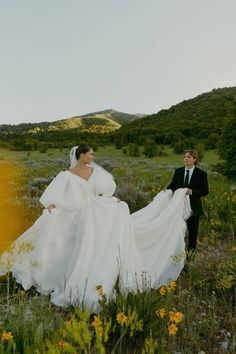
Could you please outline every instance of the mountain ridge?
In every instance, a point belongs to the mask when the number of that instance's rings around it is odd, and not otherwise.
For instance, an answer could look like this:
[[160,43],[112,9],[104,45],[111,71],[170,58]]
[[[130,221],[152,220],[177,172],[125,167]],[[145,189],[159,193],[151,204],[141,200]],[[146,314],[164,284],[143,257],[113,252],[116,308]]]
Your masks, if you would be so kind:
[[12,131],[17,131],[22,134],[26,134],[30,133],[37,134],[38,132],[51,131],[65,130],[70,129],[74,129],[78,128],[82,131],[91,131],[91,127],[94,126],[96,131],[110,132],[119,129],[123,125],[135,120],[143,117],[143,114],[131,114],[122,112],[112,109],[103,110],[82,115],[78,115],[57,120],[51,122],[45,121],[34,123],[5,124],[0,124],[0,130]]
[[224,130],[230,121],[236,119],[236,87],[228,87],[215,89],[201,94],[172,106],[168,109],[163,109],[155,114],[142,116],[141,114],[134,115],[117,111],[113,109],[109,109],[86,114],[56,121],[55,126],[53,122],[29,123],[12,126],[10,125],[4,125],[0,126],[0,143],[9,145],[16,149],[35,149],[43,145],[52,147],[63,146],[67,147],[71,146],[72,142],[83,141],[89,141],[98,146],[108,144],[115,144],[118,149],[130,143],[135,143],[142,146],[148,138],[152,140],[157,144],[164,145],[171,145],[177,153],[186,148],[198,147],[199,143],[207,149],[217,149]]

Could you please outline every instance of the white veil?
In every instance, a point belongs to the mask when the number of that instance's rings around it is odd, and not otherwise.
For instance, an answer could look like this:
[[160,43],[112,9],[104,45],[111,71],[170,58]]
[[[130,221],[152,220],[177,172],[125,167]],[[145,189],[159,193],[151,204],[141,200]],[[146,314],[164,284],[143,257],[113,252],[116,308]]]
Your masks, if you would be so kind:
[[70,168],[72,168],[76,166],[78,160],[77,159],[75,153],[76,155],[76,151],[78,147],[79,146],[74,146],[70,151]]
[[[76,151],[78,147],[79,146],[74,146],[70,151],[70,168],[71,168],[75,167],[78,161],[76,157]],[[114,179],[113,175],[109,172],[106,170],[101,166],[94,161],[92,161],[89,165],[100,170],[100,171],[104,172]]]

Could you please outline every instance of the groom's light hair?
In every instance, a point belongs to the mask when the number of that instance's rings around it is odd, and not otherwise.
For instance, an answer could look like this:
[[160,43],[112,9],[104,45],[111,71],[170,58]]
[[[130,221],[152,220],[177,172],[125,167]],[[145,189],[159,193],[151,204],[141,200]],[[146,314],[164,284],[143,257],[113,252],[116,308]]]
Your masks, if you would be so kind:
[[199,161],[199,156],[197,151],[193,149],[188,149],[186,150],[185,150],[183,155],[186,155],[184,154],[189,153],[192,157],[196,159],[194,163],[194,165],[197,165]]

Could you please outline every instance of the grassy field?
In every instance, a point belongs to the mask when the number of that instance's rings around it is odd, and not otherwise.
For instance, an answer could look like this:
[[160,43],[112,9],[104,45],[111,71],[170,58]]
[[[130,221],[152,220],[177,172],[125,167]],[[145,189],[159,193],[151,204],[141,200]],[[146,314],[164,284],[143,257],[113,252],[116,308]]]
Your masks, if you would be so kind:
[[[130,294],[125,298],[117,289],[115,302],[110,303],[98,288],[102,310],[99,316],[95,317],[88,312],[72,308],[61,309],[52,305],[48,297],[37,294],[34,289],[24,292],[9,275],[0,279],[0,353],[173,353],[184,353],[188,354],[201,353],[235,353],[236,347],[235,327],[236,271],[235,225],[236,211],[235,185],[224,177],[212,171],[212,167],[219,159],[215,151],[206,151],[201,166],[209,175],[210,194],[204,200],[205,215],[201,222],[197,256],[188,274],[182,272],[176,284],[172,284],[160,290],[148,289],[142,293]],[[0,150],[0,178],[1,188],[0,197],[1,249],[3,249],[35,221],[42,211],[38,198],[47,184],[53,176],[63,169],[68,168],[68,150],[49,150],[45,153],[33,152],[17,152]],[[95,155],[97,161],[114,174],[117,185],[117,196],[129,204],[131,212],[143,207],[153,198],[155,194],[169,183],[175,168],[182,165],[182,156],[174,154],[171,148],[165,147],[166,156],[151,158],[125,156],[122,151],[111,146],[99,148]]]

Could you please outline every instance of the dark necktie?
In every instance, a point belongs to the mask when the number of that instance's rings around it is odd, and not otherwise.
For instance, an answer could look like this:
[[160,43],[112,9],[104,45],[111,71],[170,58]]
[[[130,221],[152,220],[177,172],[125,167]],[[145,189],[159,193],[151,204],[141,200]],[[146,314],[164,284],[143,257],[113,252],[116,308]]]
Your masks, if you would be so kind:
[[189,170],[187,170],[186,173],[184,181],[184,187],[188,187],[189,183]]

